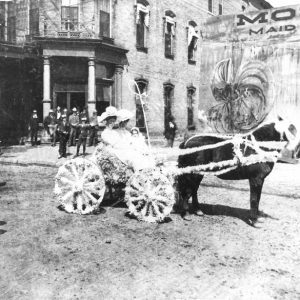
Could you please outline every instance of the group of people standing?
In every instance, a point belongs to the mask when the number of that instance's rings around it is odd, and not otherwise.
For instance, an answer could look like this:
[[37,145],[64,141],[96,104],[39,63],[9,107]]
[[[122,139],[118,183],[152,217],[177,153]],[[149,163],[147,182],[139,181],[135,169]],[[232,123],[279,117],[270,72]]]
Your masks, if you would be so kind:
[[51,138],[51,142],[52,146],[55,146],[57,141],[59,141],[59,158],[66,157],[66,152],[67,144],[69,147],[77,145],[76,157],[79,155],[80,148],[82,144],[83,150],[83,155],[87,154],[86,153],[86,149],[87,139],[89,136],[89,142],[88,146],[95,146],[98,142],[98,138],[97,134],[98,128],[97,111],[93,112],[91,117],[89,118],[87,110],[84,108],[81,112],[74,107],[71,114],[69,114],[67,109],[63,109],[62,112],[60,107],[57,107],[56,111],[50,110],[49,115],[45,118],[44,122],[44,126]]

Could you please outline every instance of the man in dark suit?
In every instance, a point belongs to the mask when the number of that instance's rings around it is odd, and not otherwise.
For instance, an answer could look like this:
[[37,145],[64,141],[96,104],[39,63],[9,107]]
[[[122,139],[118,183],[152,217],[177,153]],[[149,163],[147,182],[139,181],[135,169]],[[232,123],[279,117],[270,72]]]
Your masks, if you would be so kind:
[[38,120],[37,111],[35,110],[34,109],[30,120],[29,128],[31,133],[31,145],[33,146],[37,145],[37,141],[38,127]]
[[67,117],[66,115],[62,115],[62,119],[61,122],[59,122],[57,129],[57,131],[59,135],[59,158],[66,157],[66,148],[69,137],[70,127],[67,121]]

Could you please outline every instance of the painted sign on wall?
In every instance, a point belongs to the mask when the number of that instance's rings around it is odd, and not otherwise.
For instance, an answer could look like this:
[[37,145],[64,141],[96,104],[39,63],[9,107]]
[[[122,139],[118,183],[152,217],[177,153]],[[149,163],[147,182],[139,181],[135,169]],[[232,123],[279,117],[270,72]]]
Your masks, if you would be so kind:
[[203,27],[201,48],[201,74],[202,84],[200,88],[200,105],[199,109],[204,111],[212,131],[230,133],[240,133],[252,130],[271,116],[281,115],[300,125],[299,117],[300,113],[300,6],[294,6],[260,11],[255,11],[244,14],[216,17],[207,20]]

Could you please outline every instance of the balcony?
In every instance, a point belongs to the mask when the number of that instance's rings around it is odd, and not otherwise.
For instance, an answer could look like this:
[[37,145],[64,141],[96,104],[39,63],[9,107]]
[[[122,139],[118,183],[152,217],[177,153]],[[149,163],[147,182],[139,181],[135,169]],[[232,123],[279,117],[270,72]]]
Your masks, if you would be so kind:
[[83,27],[82,25],[78,24],[78,20],[74,20],[66,19],[65,20],[61,20],[60,24],[53,26],[53,24],[47,20],[44,21],[44,27],[41,31],[39,36],[41,37],[52,38],[75,39],[97,39],[98,37],[92,29],[90,28]]
[[97,38],[95,33],[91,33],[86,31],[70,31],[63,30],[65,31],[47,30],[43,30],[45,31],[41,33],[40,37],[53,38],[59,38],[78,39],[95,39]]

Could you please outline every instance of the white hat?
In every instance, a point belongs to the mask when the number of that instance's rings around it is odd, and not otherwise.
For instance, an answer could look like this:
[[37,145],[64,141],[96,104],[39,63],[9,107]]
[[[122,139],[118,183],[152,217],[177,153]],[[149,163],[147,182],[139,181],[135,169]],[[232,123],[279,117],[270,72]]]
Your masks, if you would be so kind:
[[33,110],[33,113],[37,113],[37,110]]
[[51,109],[50,108],[49,113],[53,113],[53,109]]
[[99,119],[99,122],[102,122],[106,120],[107,118],[112,117],[117,117],[117,110],[116,108],[112,106],[108,106],[106,109],[106,111],[102,113]]
[[75,107],[71,110],[74,112],[78,111],[77,110]]
[[132,114],[129,110],[125,109],[122,109],[118,111],[117,116],[117,121],[119,122],[123,122],[127,120],[130,120],[133,116],[133,112]]

